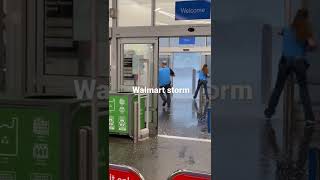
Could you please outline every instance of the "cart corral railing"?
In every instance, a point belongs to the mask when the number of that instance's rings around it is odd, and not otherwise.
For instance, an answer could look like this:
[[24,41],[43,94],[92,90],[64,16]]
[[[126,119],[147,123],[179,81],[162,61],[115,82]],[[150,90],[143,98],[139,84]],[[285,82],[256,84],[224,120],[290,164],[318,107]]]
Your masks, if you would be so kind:
[[179,170],[175,172],[167,179],[170,180],[211,180],[211,174],[210,174],[203,172],[196,172],[185,170]]
[[127,180],[145,180],[144,178],[139,171],[134,168],[133,168],[129,166],[121,165],[109,164],[109,180],[116,180],[120,179]]
[[[145,179],[140,172],[136,169],[129,166],[123,165],[121,165],[109,164],[109,180],[119,180],[117,179],[126,180],[145,180]],[[167,179],[170,180],[211,180],[211,174],[210,174],[203,172],[195,172],[187,170],[179,170],[175,172]]]

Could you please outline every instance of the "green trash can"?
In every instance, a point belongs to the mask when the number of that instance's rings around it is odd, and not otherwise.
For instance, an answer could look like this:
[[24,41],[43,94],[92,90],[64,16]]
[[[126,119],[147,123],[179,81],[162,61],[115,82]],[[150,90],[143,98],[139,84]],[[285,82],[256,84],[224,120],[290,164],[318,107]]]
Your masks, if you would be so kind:
[[[123,135],[128,136],[133,138],[134,132],[134,117],[136,112],[134,110],[134,102],[138,102],[138,95],[130,92],[119,92],[115,93],[111,92],[109,94],[109,134],[118,135]],[[146,128],[146,119],[145,121],[146,115],[145,116],[146,108],[146,97],[144,96],[140,98],[140,129],[142,129]]]
[[[92,156],[90,141],[91,131],[90,123],[91,121],[91,111],[90,102],[75,100],[75,99],[56,97],[34,97],[23,99],[0,99],[0,179],[17,180],[79,180],[79,176],[85,175],[84,179],[89,179],[91,165],[90,164]],[[105,116],[99,119],[99,140],[98,144],[99,158],[99,180],[103,180],[107,179],[107,151],[108,145],[106,142],[107,135],[106,120]]]

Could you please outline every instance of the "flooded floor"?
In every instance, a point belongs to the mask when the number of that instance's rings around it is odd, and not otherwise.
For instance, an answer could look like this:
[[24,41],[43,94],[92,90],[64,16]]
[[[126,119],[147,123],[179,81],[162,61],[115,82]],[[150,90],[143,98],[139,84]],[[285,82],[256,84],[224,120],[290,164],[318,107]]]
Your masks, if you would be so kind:
[[110,137],[109,150],[109,162],[114,164],[127,165],[135,168],[139,170],[146,180],[165,180],[174,172],[181,169],[205,172],[211,173],[211,144],[209,141],[205,142],[189,140],[173,139],[158,137],[151,138],[145,141],[134,144],[130,139],[115,137]]

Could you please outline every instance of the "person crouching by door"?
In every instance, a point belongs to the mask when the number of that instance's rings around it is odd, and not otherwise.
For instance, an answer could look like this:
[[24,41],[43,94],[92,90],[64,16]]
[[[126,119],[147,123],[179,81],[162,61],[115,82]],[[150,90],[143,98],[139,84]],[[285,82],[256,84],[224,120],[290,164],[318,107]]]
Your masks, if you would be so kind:
[[196,90],[193,98],[196,99],[199,91],[202,85],[205,90],[206,99],[209,100],[207,85],[208,81],[207,83],[207,78],[209,77],[208,66],[207,64],[204,64],[202,68],[199,72],[199,78]]
[[167,103],[168,108],[170,108],[171,102],[171,96],[169,92],[168,93],[168,89],[172,87],[171,84],[171,80],[170,76],[175,76],[175,74],[171,68],[167,67],[167,63],[166,61],[162,61],[161,66],[159,70],[159,83],[160,89],[164,88],[166,96],[165,96],[163,91],[160,92],[160,97],[162,98],[163,102],[162,106],[163,105],[164,107]]

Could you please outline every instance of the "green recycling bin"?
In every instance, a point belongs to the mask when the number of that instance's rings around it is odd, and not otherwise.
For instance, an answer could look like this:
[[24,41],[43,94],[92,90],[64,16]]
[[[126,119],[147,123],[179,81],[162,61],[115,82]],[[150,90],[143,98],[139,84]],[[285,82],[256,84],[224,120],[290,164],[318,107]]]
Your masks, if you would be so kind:
[[[90,152],[90,132],[92,132],[90,125],[91,119],[91,108],[89,102],[66,98],[60,98],[36,97],[38,98],[16,99],[0,99],[0,179],[17,180],[78,180],[80,175],[84,175],[89,177],[83,179],[89,179],[90,169],[90,158],[92,158],[92,152]],[[107,179],[107,158],[106,153],[108,145],[106,141],[107,136],[106,121],[105,116],[99,119],[99,140],[98,144],[99,158],[99,180],[103,180]],[[79,164],[82,162],[86,162],[86,164]]]
[[[134,132],[134,117],[136,112],[134,112],[134,102],[138,102],[138,95],[133,93],[127,92],[120,92],[114,93],[110,92],[109,95],[109,134],[120,135],[124,135],[128,136],[133,137]],[[145,116],[146,108],[146,98],[147,97],[143,96],[140,99],[140,129],[144,129],[146,126]]]

